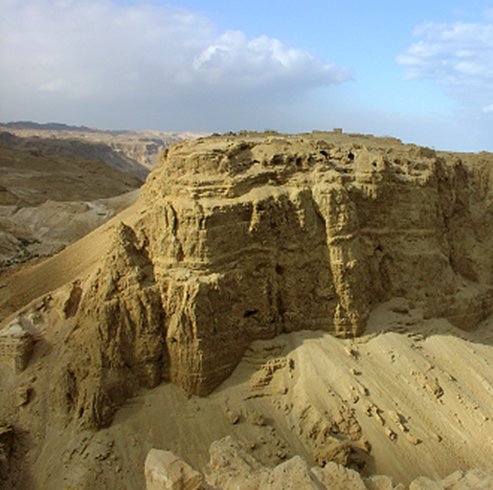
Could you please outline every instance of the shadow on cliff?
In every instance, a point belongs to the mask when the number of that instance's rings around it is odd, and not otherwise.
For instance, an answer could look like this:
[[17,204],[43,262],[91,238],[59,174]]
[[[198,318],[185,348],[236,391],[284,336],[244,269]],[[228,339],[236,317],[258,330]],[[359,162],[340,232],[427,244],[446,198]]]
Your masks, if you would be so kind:
[[212,393],[219,393],[235,385],[240,385],[251,381],[263,368],[275,372],[276,368],[269,368],[268,365],[275,365],[276,359],[287,358],[306,343],[315,340],[320,340],[327,336],[337,339],[351,356],[351,346],[368,343],[382,335],[391,333],[400,335],[420,347],[419,343],[436,336],[458,338],[472,345],[476,344],[488,346],[493,346],[493,314],[481,322],[476,327],[466,330],[457,327],[444,318],[430,318],[424,319],[420,316],[422,312],[418,310],[403,311],[398,308],[388,308],[389,302],[377,306],[370,315],[367,328],[361,335],[353,338],[339,338],[335,336],[333,331],[319,330],[302,330],[290,332],[284,332],[269,340],[261,340],[253,341],[246,350],[243,357],[232,374],[219,386]]

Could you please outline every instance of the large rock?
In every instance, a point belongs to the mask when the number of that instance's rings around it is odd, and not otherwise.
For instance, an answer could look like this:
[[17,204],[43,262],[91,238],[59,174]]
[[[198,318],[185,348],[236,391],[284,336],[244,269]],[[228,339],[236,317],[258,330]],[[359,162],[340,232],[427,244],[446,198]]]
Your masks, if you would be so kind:
[[206,395],[228,377],[252,340],[271,338],[280,333],[304,329],[322,329],[344,337],[363,333],[371,307],[396,295],[420,303],[428,316],[446,317],[461,328],[471,329],[491,312],[493,297],[493,183],[491,165],[479,158],[472,162],[411,146],[368,140],[366,146],[350,142],[335,145],[326,134],[275,137],[255,135],[216,137],[176,145],[169,150],[142,190],[144,209],[132,228],[123,224],[115,231],[115,244],[84,291],[76,319],[77,326],[67,343],[61,393],[69,413],[96,427],[109,423],[116,406],[140,386],[152,386],[167,378],[193,394]]
[[329,464],[324,468],[309,468],[306,462],[299,456],[295,456],[273,468],[269,468],[262,465],[243,448],[239,442],[228,436],[213,443],[210,448],[210,460],[206,470],[206,481],[211,487],[224,490],[235,490],[239,488],[243,490],[253,490],[264,489],[275,490],[304,489],[321,490],[325,488],[367,490],[359,474],[334,463]]
[[467,471],[457,471],[447,477],[441,481],[434,481],[425,477],[420,477],[411,482],[408,490],[489,490],[493,488],[493,472],[480,469],[474,469]]
[[313,468],[312,470],[315,475],[322,484],[324,488],[329,488],[335,490],[342,490],[350,488],[353,490],[366,490],[366,486],[361,476],[355,471],[332,462],[327,464],[322,468]]
[[207,482],[212,488],[231,489],[241,488],[245,490],[253,490],[260,488],[261,482],[268,473],[268,470],[264,467],[241,446],[238,441],[234,440],[230,435],[220,440],[212,443],[209,450],[210,456],[210,460],[205,472]]
[[[147,490],[200,490],[208,488],[222,490],[257,490],[261,489],[278,490],[300,489],[315,490],[405,490],[404,484],[394,484],[391,478],[383,475],[374,475],[365,479],[357,472],[336,463],[329,463],[322,467],[309,468],[307,464],[300,456],[296,456],[272,468],[264,466],[248,453],[239,442],[228,436],[213,443],[210,448],[210,460],[205,470],[205,477],[171,452],[152,449],[146,459],[145,470]],[[458,471],[439,482],[425,477],[419,477],[410,483],[409,490],[485,490],[493,488],[493,472],[476,469],[467,471]]]
[[9,366],[13,372],[17,374],[23,371],[26,367],[33,352],[34,342],[32,334],[23,327],[19,321],[15,320],[5,329],[0,332],[0,361]]
[[390,477],[382,475],[374,475],[364,480],[367,490],[405,490],[404,485],[400,484],[395,485],[393,481]]
[[147,455],[145,463],[145,468],[146,490],[199,490],[203,488],[204,480],[203,475],[196,471],[186,463],[171,452],[162,450],[152,449]]
[[262,480],[259,488],[271,490],[290,490],[307,489],[321,490],[323,487],[306,463],[299,455],[294,457],[278,465],[265,476]]

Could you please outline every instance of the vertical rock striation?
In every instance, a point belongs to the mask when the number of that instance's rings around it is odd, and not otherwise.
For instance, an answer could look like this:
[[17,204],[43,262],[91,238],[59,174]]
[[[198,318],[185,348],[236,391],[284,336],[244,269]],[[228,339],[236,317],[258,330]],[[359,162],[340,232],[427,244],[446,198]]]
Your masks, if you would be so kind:
[[214,137],[173,146],[149,178],[141,194],[146,207],[132,229],[123,223],[115,232],[115,244],[97,272],[85,285],[76,317],[76,326],[66,342],[64,378],[58,393],[66,402],[67,412],[94,426],[109,424],[115,407],[139,386],[154,386],[166,378],[195,394],[206,395],[233,371],[251,340],[271,338],[280,333],[304,329],[322,329],[344,337],[361,335],[373,305],[398,295],[420,303],[430,316],[444,316],[461,328],[470,329],[491,313],[493,276],[493,163],[477,157],[438,154],[431,150],[376,140],[332,142],[329,134],[273,137],[254,135]]

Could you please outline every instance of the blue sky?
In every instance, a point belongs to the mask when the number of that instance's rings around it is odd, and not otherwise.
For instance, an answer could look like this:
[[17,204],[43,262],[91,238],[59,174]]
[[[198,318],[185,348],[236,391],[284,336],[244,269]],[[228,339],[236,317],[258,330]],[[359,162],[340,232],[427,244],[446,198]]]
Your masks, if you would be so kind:
[[220,131],[271,128],[291,132],[342,127],[347,131],[397,136],[404,140],[442,149],[473,151],[493,149],[493,0],[392,2],[388,1],[261,1],[186,0],[182,1],[80,0],[0,0],[0,120],[56,121],[108,128]]

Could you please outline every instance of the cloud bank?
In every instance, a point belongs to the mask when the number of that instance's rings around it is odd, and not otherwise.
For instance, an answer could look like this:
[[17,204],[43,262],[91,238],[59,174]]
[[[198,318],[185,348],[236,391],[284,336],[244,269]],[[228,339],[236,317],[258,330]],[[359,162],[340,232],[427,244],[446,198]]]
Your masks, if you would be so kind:
[[418,27],[413,34],[419,39],[396,59],[406,69],[405,77],[416,79],[428,79],[442,86],[448,94],[472,106],[478,113],[493,114],[493,23],[487,21],[476,23],[457,22],[453,23],[427,23]]
[[46,119],[120,127],[158,127],[202,129],[223,129],[232,124],[259,124],[262,117],[289,101],[296,101],[312,88],[344,82],[350,78],[348,70],[328,64],[309,53],[266,36],[250,38],[240,31],[219,32],[209,19],[192,11],[155,3],[132,2],[120,3],[114,0],[0,0],[0,62],[2,69],[0,84],[0,118],[4,120],[16,118]]

